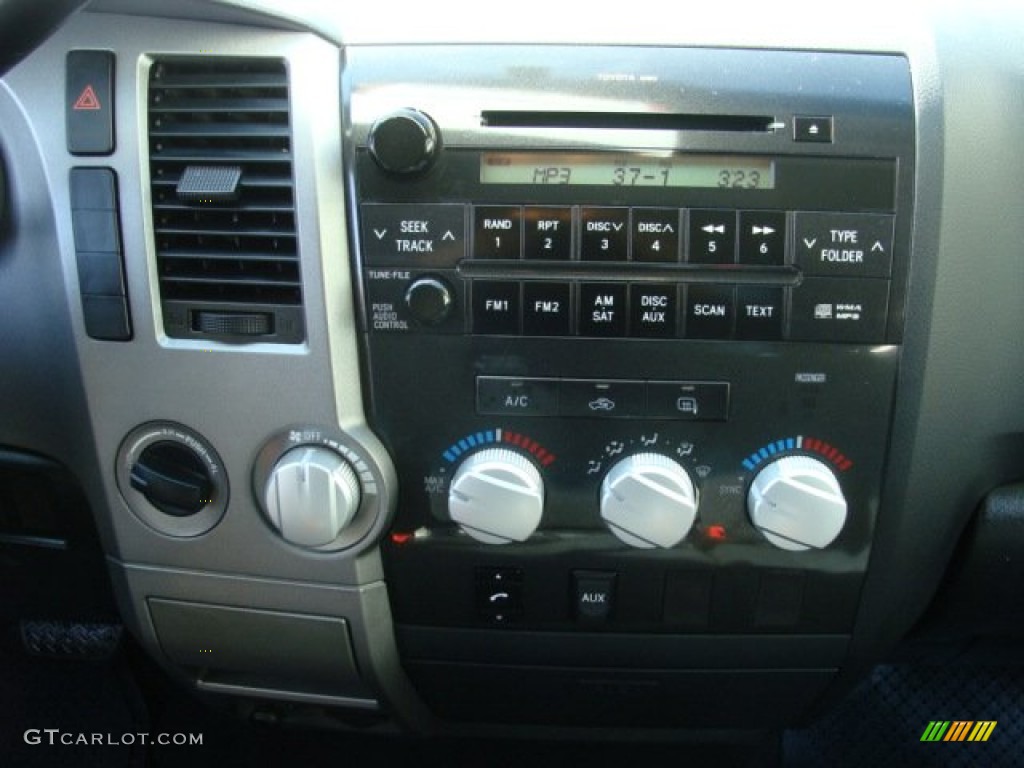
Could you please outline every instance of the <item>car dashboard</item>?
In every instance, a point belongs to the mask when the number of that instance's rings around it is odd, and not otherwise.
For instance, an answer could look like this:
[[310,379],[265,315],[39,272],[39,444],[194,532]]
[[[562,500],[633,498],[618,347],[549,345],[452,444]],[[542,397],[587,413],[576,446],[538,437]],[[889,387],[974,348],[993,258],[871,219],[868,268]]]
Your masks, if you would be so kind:
[[[3,467],[25,467],[25,456],[66,469],[90,510],[121,623],[146,654],[183,685],[214,698],[296,713],[312,709],[417,734],[654,736],[786,729],[824,711],[925,624],[950,655],[1019,636],[1020,481],[1024,475],[1024,362],[1016,340],[1024,323],[1020,233],[1024,74],[1020,8],[938,4],[864,8],[834,18],[798,8],[671,11],[644,3],[612,15],[529,5],[506,20],[388,3],[358,10],[317,3],[93,1],[75,13],[4,75],[0,89],[0,270]],[[62,540],[30,516],[6,516],[0,542],[21,557]],[[7,469],[21,484],[48,483],[45,471]]]

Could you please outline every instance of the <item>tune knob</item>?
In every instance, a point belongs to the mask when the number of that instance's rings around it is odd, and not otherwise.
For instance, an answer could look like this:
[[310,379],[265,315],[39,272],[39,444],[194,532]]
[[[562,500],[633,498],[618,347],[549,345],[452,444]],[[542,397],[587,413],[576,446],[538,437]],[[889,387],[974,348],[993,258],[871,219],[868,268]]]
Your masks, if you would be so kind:
[[401,109],[382,117],[374,123],[369,132],[368,144],[371,155],[382,169],[393,174],[408,175],[424,171],[434,162],[440,149],[440,134],[432,119],[424,113],[413,109]]
[[271,522],[283,538],[294,544],[310,547],[324,546],[334,541],[352,520],[359,508],[361,497],[359,482],[356,472],[349,463],[334,451],[324,447],[306,445],[294,448],[283,455],[271,470],[264,489],[264,505]]
[[769,542],[780,548],[793,551],[824,548],[833,542],[844,526],[847,515],[847,504],[838,481],[833,473],[822,461],[806,456],[787,456],[773,462],[760,471],[753,481],[747,496],[748,513],[754,526],[763,533]]
[[423,325],[434,326],[445,320],[451,312],[453,305],[453,298],[451,290],[442,280],[432,277],[423,277],[416,280],[410,285],[405,294],[405,302],[412,316]]
[[627,457],[614,465],[602,481],[600,505],[602,518],[615,536],[628,545],[640,548],[670,548],[683,539],[694,523],[698,502],[697,492],[687,471],[673,460],[656,453],[642,453]]
[[537,468],[525,457],[508,450],[492,448],[471,455],[458,469],[451,482],[449,492],[449,514],[470,537],[487,544],[503,544],[515,541],[524,541],[535,531],[541,520],[545,494],[543,481]]

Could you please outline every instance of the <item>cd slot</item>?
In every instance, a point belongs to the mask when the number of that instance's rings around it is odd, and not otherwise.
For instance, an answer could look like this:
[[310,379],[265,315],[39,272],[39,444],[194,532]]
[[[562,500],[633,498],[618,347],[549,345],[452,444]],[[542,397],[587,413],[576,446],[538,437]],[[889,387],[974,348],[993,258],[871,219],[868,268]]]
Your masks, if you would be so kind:
[[771,133],[781,126],[773,116],[655,113],[546,111],[484,110],[481,114],[481,125],[485,127],[508,128],[582,128],[636,130],[693,131],[727,132],[732,133]]
[[800,282],[800,271],[792,266],[773,267],[724,265],[720,266],[648,264],[633,262],[621,265],[587,262],[553,263],[548,261],[534,260],[463,260],[457,266],[457,274],[466,279],[474,279],[542,281],[554,280],[621,281],[644,283],[742,284],[794,286]]

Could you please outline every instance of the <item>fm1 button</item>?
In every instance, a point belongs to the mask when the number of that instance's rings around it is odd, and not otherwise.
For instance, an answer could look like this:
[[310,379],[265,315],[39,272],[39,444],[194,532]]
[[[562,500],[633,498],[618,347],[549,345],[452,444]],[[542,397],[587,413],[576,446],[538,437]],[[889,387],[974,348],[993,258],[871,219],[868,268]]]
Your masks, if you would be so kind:
[[592,624],[603,624],[609,620],[613,611],[616,574],[611,572],[589,571],[573,571],[573,598],[576,619],[581,623]]

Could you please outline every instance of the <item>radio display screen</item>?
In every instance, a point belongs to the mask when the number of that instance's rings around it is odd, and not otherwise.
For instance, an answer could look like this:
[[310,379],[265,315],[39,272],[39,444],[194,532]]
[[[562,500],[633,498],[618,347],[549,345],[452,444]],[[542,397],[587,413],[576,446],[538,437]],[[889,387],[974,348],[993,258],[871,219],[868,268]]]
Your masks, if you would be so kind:
[[480,184],[627,187],[712,188],[756,190],[771,190],[775,188],[775,160],[765,157],[698,154],[514,152],[485,152],[481,154]]

